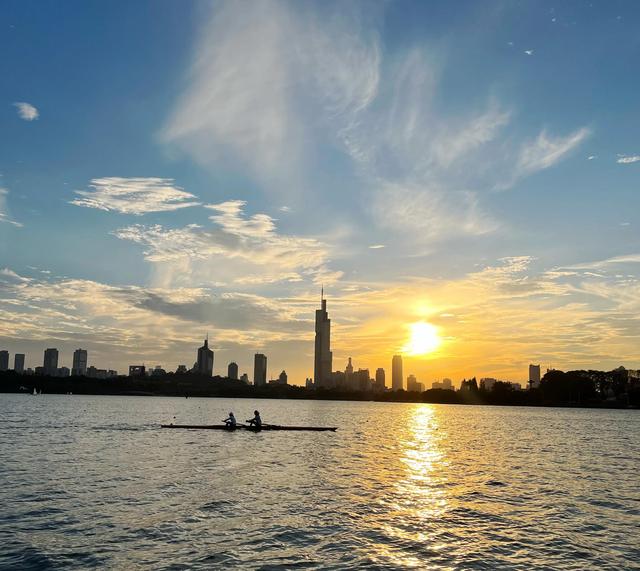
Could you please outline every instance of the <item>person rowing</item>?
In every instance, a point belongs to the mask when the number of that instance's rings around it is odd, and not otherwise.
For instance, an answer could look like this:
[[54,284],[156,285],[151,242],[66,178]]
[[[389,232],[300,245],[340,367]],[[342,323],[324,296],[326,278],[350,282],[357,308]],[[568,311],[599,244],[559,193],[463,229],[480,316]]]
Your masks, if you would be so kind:
[[228,429],[235,429],[237,425],[237,422],[233,412],[229,412],[228,418],[223,421]]
[[252,419],[248,420],[249,426],[252,426],[259,430],[262,428],[262,423],[259,411],[255,410],[254,412],[254,416]]

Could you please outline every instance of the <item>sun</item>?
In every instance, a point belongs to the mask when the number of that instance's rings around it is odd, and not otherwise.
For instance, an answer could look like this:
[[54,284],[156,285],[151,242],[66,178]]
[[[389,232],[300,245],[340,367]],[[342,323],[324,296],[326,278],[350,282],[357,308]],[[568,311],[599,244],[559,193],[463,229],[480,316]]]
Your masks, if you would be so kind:
[[437,327],[427,322],[417,322],[410,325],[410,337],[404,350],[411,355],[422,355],[434,352],[440,346],[442,341],[439,335]]

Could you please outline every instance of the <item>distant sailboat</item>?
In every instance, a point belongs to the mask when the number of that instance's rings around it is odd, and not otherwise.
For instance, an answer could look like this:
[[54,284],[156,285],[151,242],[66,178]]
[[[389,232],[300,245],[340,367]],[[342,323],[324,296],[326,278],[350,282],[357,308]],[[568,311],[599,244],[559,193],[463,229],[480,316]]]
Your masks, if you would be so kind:
[[34,386],[33,393],[32,392],[33,396],[36,396],[38,394],[36,389]]

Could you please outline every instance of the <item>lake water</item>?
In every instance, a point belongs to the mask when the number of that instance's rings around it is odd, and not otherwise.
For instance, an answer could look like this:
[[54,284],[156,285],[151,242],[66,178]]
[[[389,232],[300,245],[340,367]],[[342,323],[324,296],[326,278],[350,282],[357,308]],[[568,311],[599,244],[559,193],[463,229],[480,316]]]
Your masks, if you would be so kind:
[[[0,569],[213,569],[220,568],[263,569],[308,568],[337,569],[640,569],[640,412],[409,404],[267,400],[5,395],[0,395]],[[160,422],[217,423],[232,409],[240,419],[248,419],[256,406],[265,422],[340,426],[336,433],[184,431],[159,429]]]

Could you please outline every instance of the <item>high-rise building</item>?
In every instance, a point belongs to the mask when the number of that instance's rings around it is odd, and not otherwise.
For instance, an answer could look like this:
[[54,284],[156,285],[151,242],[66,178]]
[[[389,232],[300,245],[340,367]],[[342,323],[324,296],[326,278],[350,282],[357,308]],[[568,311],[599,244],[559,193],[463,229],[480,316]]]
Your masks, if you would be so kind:
[[248,385],[249,383],[249,378],[247,373],[243,373],[240,377],[240,381]]
[[265,386],[267,383],[267,358],[264,354],[256,353],[254,359],[254,386]]
[[529,388],[538,388],[540,385],[541,376],[540,373],[540,364],[536,365],[530,364],[529,367]]
[[238,367],[237,363],[233,362],[230,362],[228,366],[228,378],[236,380],[238,379]]
[[402,390],[404,388],[403,379],[403,372],[402,355],[395,355],[392,359],[392,391]]
[[14,370],[15,372],[20,374],[24,373],[25,355],[26,354],[22,354],[16,353],[14,356]]
[[315,342],[314,365],[314,382],[316,387],[321,387],[331,385],[332,361],[332,353],[330,349],[330,320],[327,313],[326,304],[322,289],[321,296],[321,308],[315,311]]
[[350,356],[348,359],[348,363],[345,369],[345,375],[348,377],[353,374],[353,368],[352,359]]
[[9,368],[9,352],[6,350],[1,350],[0,353],[0,371],[7,371]]
[[410,374],[407,378],[407,391],[413,392],[414,391],[418,391],[418,382],[415,376],[416,375]]
[[375,386],[377,390],[383,390],[386,388],[385,385],[385,372],[383,368],[379,368],[376,370],[375,381]]
[[211,377],[213,373],[214,357],[214,353],[208,346],[208,336],[204,341],[204,345],[197,350],[196,373],[205,376]]
[[44,352],[43,371],[43,375],[56,376],[58,367],[58,350],[55,348],[47,348]]
[[283,370],[280,374],[278,380],[278,384],[283,385],[287,385],[288,383],[288,378],[287,374],[285,370]]
[[72,375],[75,376],[85,376],[87,368],[87,357],[88,355],[87,350],[82,349],[78,349],[73,352]]

